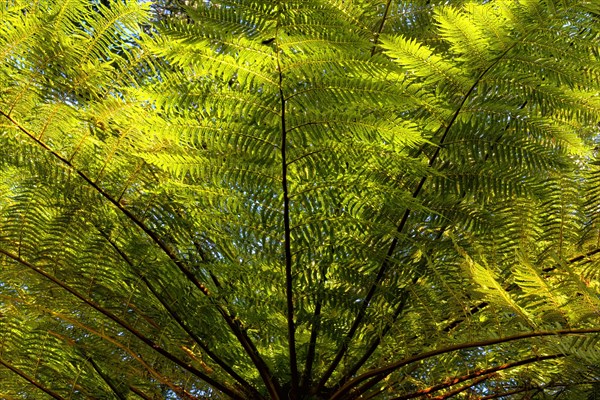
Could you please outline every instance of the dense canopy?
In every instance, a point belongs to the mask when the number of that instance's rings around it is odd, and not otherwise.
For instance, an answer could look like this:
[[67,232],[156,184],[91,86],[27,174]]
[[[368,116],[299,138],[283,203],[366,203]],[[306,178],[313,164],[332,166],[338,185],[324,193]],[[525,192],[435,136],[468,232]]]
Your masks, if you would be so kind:
[[4,399],[196,399],[398,399],[421,398],[587,399],[600,394],[600,87],[600,2],[593,0],[222,0],[209,1],[61,0],[11,0],[0,3],[0,397]]

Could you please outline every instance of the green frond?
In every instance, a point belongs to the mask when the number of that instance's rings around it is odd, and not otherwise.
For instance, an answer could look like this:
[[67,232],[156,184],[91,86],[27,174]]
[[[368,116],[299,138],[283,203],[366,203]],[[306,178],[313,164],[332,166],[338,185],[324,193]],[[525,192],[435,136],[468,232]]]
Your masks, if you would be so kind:
[[463,1],[420,0],[288,1],[239,0],[180,2],[103,1],[87,0],[29,2],[17,0],[0,5],[0,340],[0,398],[150,398],[319,399],[448,397],[485,398],[520,396],[583,398],[596,389],[597,342],[600,172],[596,161],[600,83],[598,5],[575,0]]
[[401,36],[397,36],[389,39],[383,36],[381,46],[386,50],[386,54],[404,67],[407,72],[423,79],[426,86],[437,85],[443,89],[439,91],[447,91],[454,95],[465,95],[470,86],[468,81],[459,68],[443,59],[440,55],[435,54],[432,50],[422,45],[415,40],[406,39]]
[[[447,6],[436,12],[435,18],[439,27],[440,34],[450,45],[450,50],[463,58],[467,55],[470,62],[475,61],[475,66],[470,67],[483,68],[491,62],[495,57],[500,49],[496,48],[495,43],[491,42],[492,37],[479,26],[480,23],[489,21],[479,21],[471,16],[478,9],[471,4],[471,9],[467,8],[468,14]],[[497,37],[501,21],[501,19],[491,26],[496,26],[495,33]],[[490,13],[494,11],[488,7],[486,11]]]

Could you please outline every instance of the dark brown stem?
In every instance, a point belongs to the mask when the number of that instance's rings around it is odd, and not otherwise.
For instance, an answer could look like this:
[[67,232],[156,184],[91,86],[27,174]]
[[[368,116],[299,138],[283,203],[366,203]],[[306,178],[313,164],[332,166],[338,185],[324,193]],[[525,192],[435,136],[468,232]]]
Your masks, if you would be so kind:
[[126,396],[121,393],[114,384],[108,375],[106,375],[93,359],[92,357],[87,357],[87,361],[92,365],[92,367],[101,378],[107,385],[111,390],[115,397],[116,397],[120,400],[126,400]]
[[495,374],[491,374],[487,376],[482,376],[473,380],[472,382],[466,385],[464,385],[453,390],[443,395],[434,397],[433,399],[438,400],[444,400],[459,394],[460,393],[471,388],[476,385],[480,383],[485,381],[491,377]]
[[172,249],[152,230],[147,226],[136,216],[90,178],[83,172],[75,167],[71,161],[56,152],[21,125],[9,115],[0,110],[0,115],[4,116],[22,132],[50,154],[68,167],[73,171],[105,199],[112,204],[147,235],[171,260],[198,289],[204,294],[208,296],[210,294],[207,288],[195,278],[193,274],[178,257],[173,249]]
[[[258,399],[263,397],[254,387],[238,374],[223,360],[214,353],[191,329],[188,325],[179,315],[158,293],[145,276],[141,276],[140,278],[153,295],[161,304],[169,314],[188,335],[208,356],[228,374],[238,382],[244,390],[251,394],[253,398]],[[133,269],[134,265],[130,259],[110,237],[100,229],[100,233],[119,256],[124,261]]]
[[182,360],[163,348],[157,343],[142,334],[129,324],[95,302],[89,299],[61,281],[32,264],[17,256],[0,248],[0,253],[33,271],[60,287],[82,301],[86,304],[128,331],[146,345],[172,362],[193,374],[215,388],[235,399],[244,399],[239,394]]
[[[316,352],[316,344],[321,325],[321,320],[322,298],[319,290],[316,295],[316,300],[315,309],[313,314],[311,332],[304,371],[300,383],[300,388],[301,392],[307,392],[308,386],[310,385],[312,378],[312,370]],[[326,274],[323,270],[322,282],[326,282]]]
[[290,200],[288,182],[287,140],[286,119],[286,100],[283,89],[283,75],[279,57],[280,52],[278,46],[276,46],[277,54],[277,65],[279,77],[279,95],[281,103],[280,127],[281,129],[281,143],[280,150],[281,160],[283,203],[284,246],[285,262],[285,279],[286,297],[288,340],[289,359],[291,379],[291,389],[288,397],[295,399],[298,393],[299,383],[299,376],[296,351],[294,311],[293,276],[293,257],[291,249]]
[[[340,387],[356,374],[361,367],[369,360],[371,356],[376,350],[385,336],[387,335],[400,314],[403,310],[408,300],[409,294],[406,288],[404,288],[401,294],[401,299],[392,316],[392,322],[386,324],[382,330],[373,341],[366,352],[363,355],[349,370],[344,373],[344,377],[338,382],[335,387]],[[413,280],[412,284],[416,284],[418,278]]]
[[[321,391],[338,365],[344,355],[348,349],[349,345],[362,321],[364,317],[377,288],[384,277],[391,262],[392,257],[399,243],[399,239],[397,235],[391,243],[385,258],[374,280],[348,333],[343,340],[339,350],[330,366],[324,374],[318,385],[317,392]],[[497,64],[517,43],[516,42],[508,48],[489,65],[486,69],[481,72],[462,99],[459,105],[453,114],[445,128],[434,153],[431,157],[428,164],[430,168],[434,165],[438,157],[451,128],[457,119],[466,102],[484,76],[496,66]],[[396,230],[398,234],[402,233],[406,225],[411,212],[411,209],[406,209]],[[419,195],[425,183],[427,176],[423,176],[411,196],[415,198]]]
[[[405,304],[408,299],[404,299],[405,292],[403,292],[403,299],[405,300],[400,302],[392,317],[392,320],[386,324],[380,335],[375,338],[372,344],[367,351],[348,372],[344,374],[344,376],[335,387],[339,387],[356,374],[356,373],[368,360],[378,347],[383,339],[387,334],[404,308]],[[507,123],[502,132],[494,141],[490,149],[484,156],[484,163],[488,160],[494,149],[508,129],[510,124]],[[440,239],[449,226],[447,225],[440,228],[434,240],[434,242]],[[527,105],[527,99],[516,109],[521,110]],[[465,197],[465,193],[462,193],[456,205],[458,206]],[[417,283],[419,277],[414,277],[412,283],[413,285]],[[448,331],[452,329],[454,326],[447,327]],[[419,150],[419,154],[423,151],[423,147]],[[488,304],[486,302],[483,307]]]
[[230,376],[237,381],[241,388],[246,392],[254,399],[261,399],[264,397],[253,386],[237,373],[223,360],[214,353],[191,329],[188,325],[179,315],[158,293],[156,289],[151,284],[146,277],[142,276],[141,278],[144,283],[169,314],[188,335],[204,352],[212,360],[218,365]]
[[464,343],[426,352],[412,356],[380,368],[373,369],[351,380],[333,394],[330,400],[340,399],[342,396],[356,388],[361,383],[372,378],[376,381],[380,381],[393,372],[405,366],[419,361],[459,350],[479,347],[483,347],[531,338],[547,336],[582,335],[600,333],[600,328],[586,328],[584,329],[566,329],[550,331],[536,331],[517,334],[505,337],[472,342]]
[[152,400],[152,398],[140,390],[132,386],[129,386],[130,390],[134,393],[139,397],[145,400]]
[[392,0],[388,0],[385,7],[384,11],[384,15],[383,15],[378,28],[374,35],[374,43],[371,52],[371,57],[375,55],[379,41],[379,37],[383,31],[385,24],[387,20],[390,9],[392,2]]
[[417,397],[429,395],[434,392],[450,387],[462,382],[484,376],[488,376],[496,373],[499,371],[537,362],[565,357],[565,354],[555,354],[557,355],[539,356],[530,358],[510,363],[506,363],[498,366],[485,369],[478,370],[468,374],[450,379],[442,383],[411,393],[396,397],[392,400],[405,400]]
[[[134,360],[138,363],[159,382],[167,387],[182,398],[190,400],[194,397],[188,393],[185,389],[175,384],[145,361],[140,354],[132,349],[129,343],[125,344],[119,342],[119,341],[103,332],[96,330],[90,326],[83,323],[76,319],[71,318],[65,315],[50,309],[36,305],[33,305],[37,308],[44,311],[48,314],[56,317],[64,321],[80,328],[101,339],[110,343],[129,355]],[[71,340],[67,338],[49,331],[47,331],[55,336],[59,337],[63,340]]]
[[567,383],[562,384],[558,383],[551,384],[538,386],[527,385],[524,387],[514,389],[506,392],[496,393],[479,398],[479,400],[488,400],[492,399],[508,397],[515,394],[531,391],[543,392],[547,388],[562,388],[566,389],[572,386],[589,385],[597,385],[599,382],[596,380],[586,380],[588,381],[583,381]]
[[66,399],[43,385],[19,369],[6,362],[0,358],[0,364],[25,380],[53,398],[59,400],[64,400]]
[[[192,272],[178,257],[175,250],[171,249],[161,238],[130,211],[103,189],[84,173],[78,169],[67,159],[56,152],[21,125],[8,114],[0,109],[0,114],[6,118],[22,132],[37,144],[48,152],[75,173],[104,198],[112,204],[147,235],[169,258],[188,279],[206,296],[210,296],[210,293],[206,286],[198,281]],[[224,319],[234,335],[253,362],[258,371],[270,394],[278,398],[279,388],[279,383],[274,379],[270,370],[258,351],[256,347],[244,330],[241,322],[233,317],[224,307],[216,303],[213,303],[220,314]]]

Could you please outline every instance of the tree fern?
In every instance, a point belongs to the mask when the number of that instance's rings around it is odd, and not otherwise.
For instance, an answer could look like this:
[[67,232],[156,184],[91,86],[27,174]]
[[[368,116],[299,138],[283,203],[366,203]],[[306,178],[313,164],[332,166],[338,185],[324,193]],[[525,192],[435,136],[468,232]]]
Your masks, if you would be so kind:
[[354,398],[547,397],[585,398],[596,389],[598,289],[596,269],[598,259],[596,141],[598,116],[598,6],[591,2],[526,0],[443,4],[437,1],[206,1],[174,3],[56,1],[16,2],[1,5],[0,170],[0,393],[3,398]]

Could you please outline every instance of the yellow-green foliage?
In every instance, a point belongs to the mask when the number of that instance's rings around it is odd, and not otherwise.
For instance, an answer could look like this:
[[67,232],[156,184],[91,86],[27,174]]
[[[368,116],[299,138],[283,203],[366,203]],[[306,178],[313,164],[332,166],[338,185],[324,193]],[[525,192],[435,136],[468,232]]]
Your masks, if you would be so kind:
[[432,0],[174,1],[14,0],[0,3],[0,398],[75,398],[402,399],[431,396],[467,398],[589,398],[597,389],[600,327],[598,122],[600,118],[600,2],[576,0],[497,0],[468,2]]

